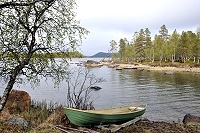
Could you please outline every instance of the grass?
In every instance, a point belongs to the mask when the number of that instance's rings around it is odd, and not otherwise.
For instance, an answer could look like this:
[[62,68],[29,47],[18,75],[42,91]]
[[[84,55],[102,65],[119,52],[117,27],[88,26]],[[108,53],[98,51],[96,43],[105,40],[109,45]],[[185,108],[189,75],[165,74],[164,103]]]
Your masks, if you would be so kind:
[[[67,121],[66,115],[64,113],[63,109],[61,105],[53,104],[52,103],[48,104],[44,101],[45,102],[32,102],[32,106],[31,106],[30,110],[24,111],[22,111],[17,108],[9,109],[10,110],[4,109],[0,114],[0,132],[4,133],[17,132],[41,133],[51,133],[49,132],[55,133],[59,133],[61,132],[56,129],[52,128],[54,124],[55,125],[64,125],[68,124]],[[4,121],[9,119],[10,118],[15,117],[13,116],[18,116],[24,118],[27,122],[28,120],[29,125],[28,129],[25,129],[21,127],[19,127],[15,125],[4,125]]]

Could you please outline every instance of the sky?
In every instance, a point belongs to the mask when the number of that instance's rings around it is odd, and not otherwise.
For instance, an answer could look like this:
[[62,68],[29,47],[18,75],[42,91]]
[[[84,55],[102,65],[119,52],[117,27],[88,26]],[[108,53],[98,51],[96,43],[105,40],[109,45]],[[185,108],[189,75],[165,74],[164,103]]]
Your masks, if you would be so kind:
[[184,31],[191,31],[196,32],[197,27],[200,26],[200,10],[199,6],[200,4],[200,0],[77,0],[77,4],[78,6],[76,10],[77,16],[76,20],[80,20],[80,25],[85,28],[90,32],[83,41],[79,49],[80,52],[87,56],[91,56],[99,52],[108,52],[110,48],[110,41],[115,40],[119,45],[119,40],[122,38],[127,38],[130,42],[135,32],[139,32],[141,28],[142,29],[149,28],[152,38],[159,33],[160,28],[164,23],[170,34],[176,29],[180,35]]

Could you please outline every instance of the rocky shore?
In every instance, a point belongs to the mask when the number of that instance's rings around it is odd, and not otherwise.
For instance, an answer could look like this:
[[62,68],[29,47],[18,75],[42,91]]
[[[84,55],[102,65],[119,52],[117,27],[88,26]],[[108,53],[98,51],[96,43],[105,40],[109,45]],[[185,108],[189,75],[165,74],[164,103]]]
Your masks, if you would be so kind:
[[143,69],[151,71],[165,71],[180,72],[189,72],[200,73],[200,68],[198,67],[191,67],[187,66],[183,67],[184,66],[180,67],[169,67],[165,66],[165,67],[156,66],[152,66],[140,64],[118,64],[117,63],[118,67],[123,68],[128,65],[131,66],[132,66],[138,69]]
[[119,70],[126,68],[126,67],[136,69],[151,71],[159,71],[182,72],[189,72],[200,73],[200,67],[194,67],[190,66],[187,64],[170,64],[173,66],[171,66],[168,64],[167,64],[164,66],[155,65],[151,64],[139,63],[116,63],[110,60],[106,60],[94,61],[92,63],[90,59],[88,63],[87,61],[85,65],[87,67],[91,67],[108,66],[110,68],[117,68]]
[[130,126],[125,128],[118,131],[116,132],[121,133],[131,132],[134,133],[200,133],[200,117],[195,116],[188,114],[184,116],[183,123],[169,123],[165,122],[151,121],[147,119],[142,119],[138,121],[134,124]]
[[189,66],[189,64],[171,64],[171,66],[168,64],[166,64],[162,66],[150,64],[140,63],[114,63],[113,61],[107,60],[103,60],[97,61],[89,60],[83,64],[85,65],[83,66],[88,67],[97,67],[108,66],[110,68],[117,68],[117,70],[121,70],[128,67],[129,68],[144,70],[150,71],[154,71],[177,72],[185,72],[200,73],[200,67]]

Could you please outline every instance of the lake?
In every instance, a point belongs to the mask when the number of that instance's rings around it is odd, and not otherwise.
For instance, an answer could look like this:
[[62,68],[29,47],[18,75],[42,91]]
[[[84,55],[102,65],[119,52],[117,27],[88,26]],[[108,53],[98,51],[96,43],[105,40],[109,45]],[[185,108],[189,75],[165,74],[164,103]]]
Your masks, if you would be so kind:
[[[165,75],[160,71],[144,71],[132,69],[115,70],[115,68],[109,68],[106,66],[102,66],[104,67],[90,68],[90,70],[95,76],[104,78],[106,81],[98,84],[102,89],[98,91],[93,91],[92,99],[95,99],[94,104],[95,108],[99,109],[111,107],[118,107],[118,106],[141,102],[147,104],[147,110],[143,116],[151,120],[157,121],[176,122],[182,122],[184,115],[188,113],[195,115],[200,115],[200,74],[192,73],[175,73],[172,75]],[[66,83],[62,82],[59,88],[54,88],[53,84],[50,80],[46,82],[41,82],[39,87],[32,89],[29,84],[17,86],[15,84],[14,89],[18,89],[27,91],[34,100],[41,101],[45,100],[49,102],[65,104],[67,92]],[[88,60],[85,58],[83,59],[73,59],[72,62],[76,62]],[[4,88],[2,84],[0,92],[1,94]],[[73,64],[69,67],[79,67]],[[93,59],[96,60],[101,60],[99,59]]]

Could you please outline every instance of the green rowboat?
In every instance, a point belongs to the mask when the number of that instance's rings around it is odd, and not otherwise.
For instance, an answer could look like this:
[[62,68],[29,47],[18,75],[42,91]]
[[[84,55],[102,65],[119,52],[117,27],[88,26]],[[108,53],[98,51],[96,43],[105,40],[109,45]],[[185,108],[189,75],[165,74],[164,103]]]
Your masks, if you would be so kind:
[[114,124],[126,122],[140,116],[144,114],[147,107],[141,104],[133,104],[133,105],[118,107],[119,108],[114,108],[99,110],[79,110],[77,109],[64,107],[64,110],[68,118],[74,125],[81,126],[90,126],[106,124],[111,124],[116,123]]

